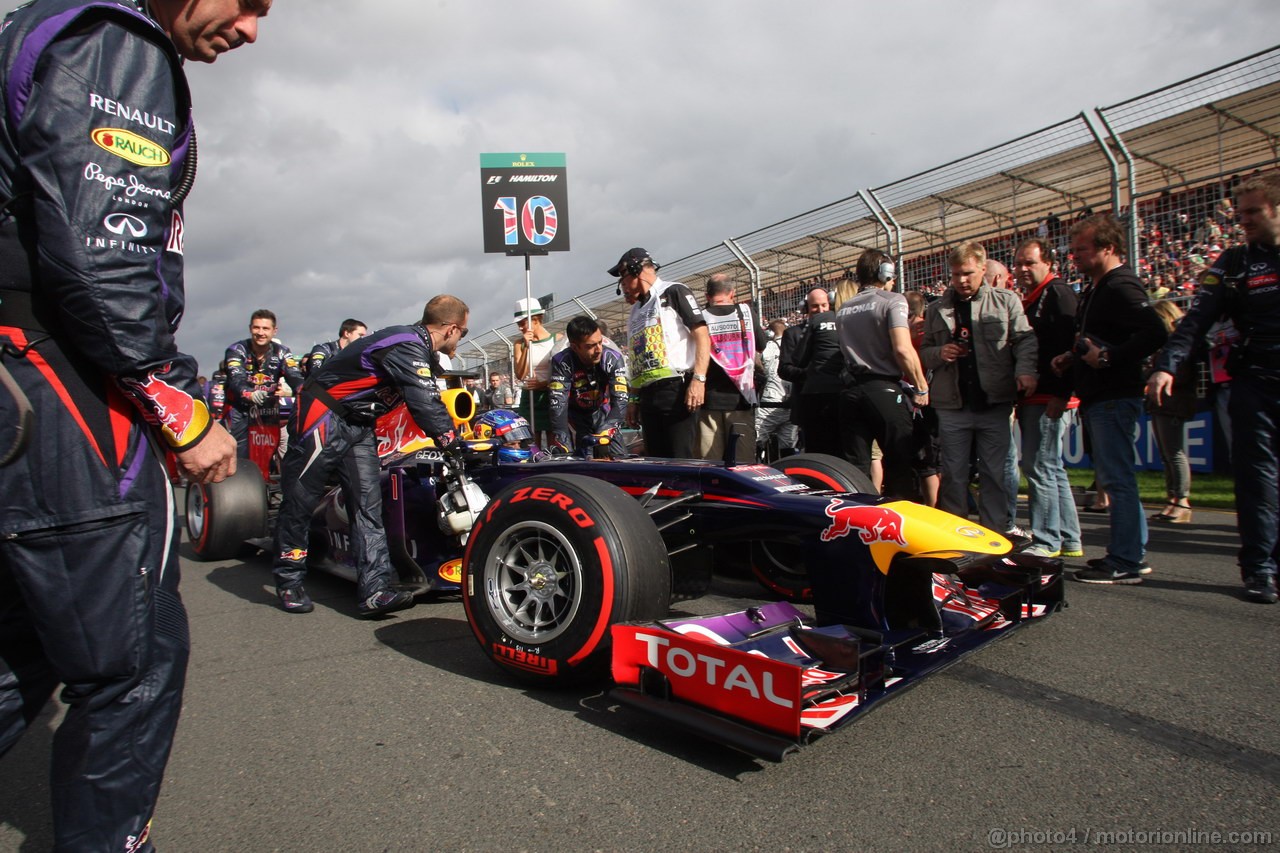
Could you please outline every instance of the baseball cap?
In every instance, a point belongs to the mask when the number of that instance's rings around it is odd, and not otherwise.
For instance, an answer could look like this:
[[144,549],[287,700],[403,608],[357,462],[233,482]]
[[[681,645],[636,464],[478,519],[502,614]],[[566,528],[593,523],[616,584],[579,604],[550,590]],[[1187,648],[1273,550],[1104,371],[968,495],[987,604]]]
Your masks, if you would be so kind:
[[513,316],[518,320],[533,316],[545,314],[545,311],[541,305],[539,300],[535,298],[521,299],[516,302]]
[[621,277],[625,268],[629,266],[639,266],[647,263],[653,265],[655,270],[659,268],[658,264],[654,262],[647,250],[637,247],[629,250],[623,254],[616,265],[607,271],[608,275],[615,277]]

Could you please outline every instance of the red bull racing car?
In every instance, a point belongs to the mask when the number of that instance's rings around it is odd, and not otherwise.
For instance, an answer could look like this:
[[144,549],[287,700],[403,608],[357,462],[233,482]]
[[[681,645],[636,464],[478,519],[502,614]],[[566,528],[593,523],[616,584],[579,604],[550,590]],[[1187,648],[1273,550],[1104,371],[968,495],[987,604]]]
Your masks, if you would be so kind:
[[[776,759],[808,738],[848,722],[940,667],[1063,606],[1061,561],[1015,553],[1009,540],[992,531],[933,508],[877,497],[863,474],[841,459],[815,454],[789,457],[771,466],[633,457],[611,460],[568,458],[512,463],[500,460],[494,437],[473,437],[464,456],[442,453],[398,410],[379,423],[385,526],[400,581],[423,594],[461,594],[470,627],[485,655],[516,678],[546,686],[583,683],[613,674],[615,699],[755,754]],[[187,507],[200,509],[200,537],[190,537],[199,555],[217,558],[269,529],[262,477],[255,475],[193,488]],[[705,619],[671,619],[671,603],[706,593],[715,567],[745,564],[778,601]],[[343,493],[336,487],[313,517],[310,565],[354,578]],[[465,435],[473,415],[469,395],[446,392],[446,402]],[[812,616],[785,602],[811,602]]]

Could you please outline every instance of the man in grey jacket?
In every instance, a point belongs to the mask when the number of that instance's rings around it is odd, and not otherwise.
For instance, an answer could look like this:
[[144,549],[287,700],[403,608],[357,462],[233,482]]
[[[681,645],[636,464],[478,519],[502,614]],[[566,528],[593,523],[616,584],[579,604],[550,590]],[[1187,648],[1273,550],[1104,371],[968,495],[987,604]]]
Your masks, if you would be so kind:
[[970,241],[955,248],[948,257],[952,287],[926,310],[924,340],[920,355],[925,368],[934,372],[930,386],[931,403],[938,415],[942,476],[938,507],[961,516],[966,516],[970,461],[976,453],[980,478],[979,513],[982,525],[1003,533],[1012,527],[1004,468],[1011,441],[1009,425],[1012,408],[1018,398],[1035,392],[1037,343],[1016,292],[985,286],[986,255],[982,245]]

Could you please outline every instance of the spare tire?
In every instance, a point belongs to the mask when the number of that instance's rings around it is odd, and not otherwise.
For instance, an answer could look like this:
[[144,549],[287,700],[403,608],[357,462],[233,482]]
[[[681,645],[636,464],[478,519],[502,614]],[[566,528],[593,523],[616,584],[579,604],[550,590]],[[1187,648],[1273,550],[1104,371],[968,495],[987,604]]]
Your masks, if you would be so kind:
[[611,625],[620,622],[657,619],[667,615],[671,593],[671,572],[664,543],[652,520],[637,501],[609,483],[580,475],[560,474],[531,477],[512,484],[494,496],[471,532],[464,559],[464,602],[468,621],[486,656],[518,678],[544,686],[564,686],[604,678],[610,667]]
[[[789,601],[808,602],[812,600],[812,590],[808,574],[798,556],[800,552],[793,542],[767,541],[754,541],[751,545],[751,570],[758,582],[768,590]],[[854,465],[839,457],[818,453],[793,455],[776,461],[770,465],[795,481],[817,489],[877,495],[876,491],[869,477]]]
[[191,483],[186,487],[185,516],[189,542],[197,557],[202,560],[220,560],[235,556],[249,539],[264,536],[267,528],[267,495],[266,486],[257,467],[251,464],[242,464],[232,476],[218,483],[206,484]]

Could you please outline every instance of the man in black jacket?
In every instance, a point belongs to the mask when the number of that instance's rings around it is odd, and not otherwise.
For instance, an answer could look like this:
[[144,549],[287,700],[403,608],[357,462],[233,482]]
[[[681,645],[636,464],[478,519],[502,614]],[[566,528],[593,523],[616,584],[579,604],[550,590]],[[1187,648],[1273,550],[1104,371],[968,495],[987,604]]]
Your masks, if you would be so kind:
[[1232,320],[1243,338],[1229,363],[1233,387],[1230,400],[1233,463],[1237,515],[1241,546],[1238,557],[1247,600],[1269,604],[1277,602],[1277,560],[1280,555],[1280,470],[1275,449],[1280,438],[1280,251],[1280,173],[1273,171],[1245,182],[1237,191],[1236,211],[1248,243],[1224,251],[1202,276],[1196,299],[1160,354],[1145,390],[1157,402],[1171,391],[1179,366],[1192,357],[1212,324],[1223,317]]
[[1050,368],[1052,357],[1073,347],[1077,295],[1053,270],[1054,251],[1045,239],[1032,238],[1023,242],[1016,251],[1014,265],[1016,280],[1023,294],[1024,311],[1038,341],[1038,382],[1035,394],[1023,399],[1017,409],[1022,441],[1021,466],[1028,482],[1028,506],[1033,550],[1045,556],[1083,556],[1078,515],[1061,455],[1071,388],[1068,380],[1055,374]]
[[804,381],[799,389],[793,389],[792,399],[795,422],[800,426],[805,451],[823,453],[839,456],[842,452],[842,441],[839,420],[839,399],[843,387],[844,357],[840,348],[835,315],[830,308],[830,297],[826,288],[813,288],[805,298],[809,318],[793,364],[803,373]]
[[1089,561],[1090,567],[1077,573],[1078,581],[1100,584],[1137,584],[1150,569],[1144,560],[1148,532],[1134,468],[1134,432],[1141,413],[1144,386],[1143,361],[1163,345],[1167,337],[1165,327],[1149,303],[1140,278],[1120,259],[1124,248],[1124,230],[1111,215],[1096,215],[1075,224],[1069,234],[1076,266],[1093,281],[1082,294],[1076,317],[1076,341],[1072,350],[1057,355],[1051,363],[1054,371],[1069,373],[1091,441],[1096,478],[1111,497],[1110,536],[1106,557]]
[[[189,650],[187,619],[179,593],[174,500],[160,454],[168,448],[183,473],[195,482],[218,482],[235,471],[235,441],[210,416],[198,385],[195,359],[178,351],[174,336],[184,307],[182,203],[195,177],[193,123],[182,59],[211,62],[221,53],[253,40],[271,1],[152,0],[148,3],[37,0],[12,11],[0,25],[0,338],[4,366],[34,410],[39,429],[21,429],[24,407],[15,394],[0,392],[0,447],[20,453],[0,470],[0,754],[12,746],[61,682],[68,709],[55,737],[50,771],[56,850],[151,850],[150,823],[179,716]],[[127,205],[120,201],[122,187],[139,188]]]

